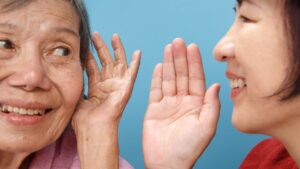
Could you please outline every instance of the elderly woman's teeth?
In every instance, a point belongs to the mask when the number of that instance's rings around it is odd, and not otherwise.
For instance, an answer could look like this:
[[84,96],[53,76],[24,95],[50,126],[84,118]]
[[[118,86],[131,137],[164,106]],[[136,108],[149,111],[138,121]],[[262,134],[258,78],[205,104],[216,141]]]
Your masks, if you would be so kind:
[[233,89],[238,88],[242,88],[247,86],[245,80],[241,79],[233,79],[231,80],[230,81],[230,87]]
[[20,108],[12,106],[6,105],[1,105],[0,108],[1,111],[4,112],[13,113],[23,115],[44,115],[46,110],[38,109],[28,109]]

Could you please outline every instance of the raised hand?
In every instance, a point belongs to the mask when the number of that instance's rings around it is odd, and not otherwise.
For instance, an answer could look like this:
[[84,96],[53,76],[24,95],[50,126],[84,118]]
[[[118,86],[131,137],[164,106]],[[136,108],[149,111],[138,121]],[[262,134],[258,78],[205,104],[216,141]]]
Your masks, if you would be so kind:
[[[134,52],[131,63],[128,67],[127,63],[125,53],[123,46],[118,35],[114,34],[112,38],[112,44],[114,51],[115,61],[111,56],[107,47],[105,43],[99,35],[98,33],[94,33],[93,40],[99,58],[102,65],[102,70],[100,71],[97,64],[95,60],[91,54],[87,56],[86,61],[86,67],[88,78],[88,99],[81,102],[78,109],[77,114],[73,117],[76,118],[82,115],[78,120],[82,121],[82,119],[91,118],[92,121],[96,121],[102,123],[114,123],[119,121],[123,111],[130,97],[137,74],[139,66],[140,60],[140,51]],[[87,117],[87,111],[89,114]]]
[[118,35],[114,34],[112,38],[112,46],[114,50],[115,59],[112,58],[106,45],[98,33],[93,34],[93,41],[100,61],[102,65],[101,72],[94,58],[91,54],[87,56],[85,65],[88,77],[88,98],[81,100],[73,117],[72,124],[76,134],[78,145],[78,150],[81,163],[81,168],[91,169],[94,168],[118,168],[118,125],[123,111],[131,95],[133,87],[137,74],[140,62],[141,51],[134,52],[130,65],[127,64],[125,53],[123,46]]
[[143,151],[146,169],[184,169],[191,168],[201,154],[207,147],[215,133],[219,114],[220,106],[218,95],[220,87],[218,84],[213,84],[206,92],[205,84],[205,80],[201,58],[198,47],[193,44],[186,47],[182,39],[175,39],[172,44],[166,46],[164,54],[164,63],[156,65],[153,75],[148,108],[144,118],[143,135]]

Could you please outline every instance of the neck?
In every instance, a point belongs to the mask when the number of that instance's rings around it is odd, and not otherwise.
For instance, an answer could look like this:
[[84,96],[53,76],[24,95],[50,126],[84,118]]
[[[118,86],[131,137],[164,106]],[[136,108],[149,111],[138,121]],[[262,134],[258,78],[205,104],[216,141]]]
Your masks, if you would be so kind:
[[17,169],[22,168],[21,166],[25,164],[22,164],[29,155],[29,153],[15,153],[0,151],[0,168],[11,169]]
[[284,143],[284,144],[287,149],[287,150],[297,164],[298,168],[300,168],[300,143],[299,144],[300,139],[299,138],[297,143],[297,141],[286,143]]
[[300,117],[296,117],[298,118],[294,118],[280,127],[280,130],[277,130],[274,135],[271,135],[275,138],[279,140],[283,144],[290,155],[296,163],[299,169],[300,167],[300,136],[299,132],[300,128]]

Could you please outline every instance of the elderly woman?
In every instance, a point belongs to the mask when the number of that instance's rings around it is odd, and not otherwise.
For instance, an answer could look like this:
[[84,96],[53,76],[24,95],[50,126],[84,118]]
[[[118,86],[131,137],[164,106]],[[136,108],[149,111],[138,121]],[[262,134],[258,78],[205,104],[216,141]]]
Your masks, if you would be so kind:
[[[117,141],[118,143],[118,124],[123,110],[130,96],[136,76],[140,59],[140,51],[135,51],[131,64],[127,66],[124,49],[117,34],[112,37],[115,60],[111,57],[105,44],[97,32],[93,37],[93,41],[102,65],[101,71],[99,70],[96,62],[89,51],[90,39],[89,25],[86,10],[82,0],[1,0],[0,5],[0,99],[1,110],[0,115],[0,168],[11,169],[64,169],[119,168],[132,168],[127,162],[121,159],[119,164]],[[85,67],[88,75],[88,98],[83,100],[83,71]],[[71,119],[75,133],[67,127]]]
[[[226,35],[217,45],[214,52],[216,60],[227,63],[228,68],[226,73],[231,85],[231,98],[234,103],[232,119],[233,125],[242,132],[264,134],[274,138],[262,142],[252,150],[240,167],[241,169],[268,168],[300,168],[300,95],[300,79],[300,52],[299,48],[300,40],[300,3],[296,0],[238,0],[236,7],[236,20]],[[144,123],[143,136],[143,148],[146,168],[165,168],[178,168],[183,169],[191,168],[201,154],[206,148],[215,133],[220,106],[218,97],[219,85],[215,84],[206,90],[204,76],[198,48],[193,44],[186,47],[182,39],[176,39],[165,48],[164,63],[156,66],[154,72],[149,104]]]

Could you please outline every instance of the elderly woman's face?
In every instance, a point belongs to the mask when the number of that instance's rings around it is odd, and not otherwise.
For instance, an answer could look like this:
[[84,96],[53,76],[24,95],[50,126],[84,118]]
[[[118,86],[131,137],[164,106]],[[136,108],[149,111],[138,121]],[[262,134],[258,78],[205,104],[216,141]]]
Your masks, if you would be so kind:
[[0,14],[0,111],[0,150],[13,152],[20,151],[27,152],[34,151],[41,148],[57,139],[65,128],[69,121],[81,95],[83,87],[82,67],[80,61],[80,55],[79,19],[71,4],[67,1],[61,0],[39,0],[17,9],[6,12]]

